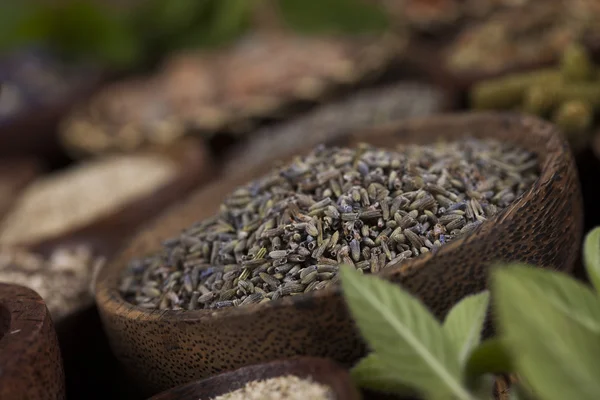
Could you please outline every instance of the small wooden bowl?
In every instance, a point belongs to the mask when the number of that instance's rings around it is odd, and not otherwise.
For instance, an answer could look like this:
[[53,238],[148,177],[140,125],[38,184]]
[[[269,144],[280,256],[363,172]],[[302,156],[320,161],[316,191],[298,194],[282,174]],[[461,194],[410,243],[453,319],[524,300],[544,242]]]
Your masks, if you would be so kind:
[[[96,300],[113,350],[126,367],[146,387],[159,390],[246,365],[300,355],[327,357],[343,363],[352,363],[365,354],[365,347],[348,313],[338,287],[251,306],[218,310],[176,311],[150,311],[126,302],[118,291],[121,274],[129,260],[150,254],[161,248],[161,241],[178,233],[192,223],[214,214],[223,198],[235,188],[271,169],[271,162],[236,175],[227,177],[194,194],[184,203],[168,211],[150,224],[100,273],[96,288]],[[582,231],[582,201],[574,161],[567,144],[553,125],[533,117],[499,113],[473,113],[461,115],[449,115],[411,120],[391,125],[354,132],[327,144],[350,146],[362,141],[381,147],[392,147],[399,143],[427,143],[439,138],[453,140],[465,137],[492,138],[517,144],[536,153],[540,159],[541,175],[532,187],[501,213],[481,225],[477,230],[441,248],[435,255],[426,254],[384,271],[384,277],[403,286],[418,297],[439,317],[443,317],[455,303],[465,296],[486,289],[488,266],[496,260],[524,262],[566,271],[571,271],[578,253]],[[294,154],[277,154],[274,158],[287,159]],[[297,153],[310,150],[298,148]]]
[[8,400],[34,400],[51,399],[56,400],[65,398],[65,392],[63,368],[58,343],[52,320],[44,302],[36,292],[24,287],[0,283],[0,398]]
[[334,400],[360,400],[359,392],[353,384],[348,371],[336,363],[328,359],[312,357],[298,357],[296,358],[243,367],[234,371],[224,373],[202,380],[186,384],[166,391],[154,396],[150,400],[207,400],[244,387],[248,383],[255,381],[290,375],[305,379],[309,378],[316,382],[330,387],[334,394]]
[[178,166],[178,170],[174,178],[166,184],[154,190],[150,195],[123,205],[108,215],[100,217],[84,226],[72,229],[54,237],[49,237],[32,242],[22,244],[36,251],[46,254],[57,246],[81,243],[90,244],[97,255],[112,256],[129,238],[139,226],[169,205],[183,198],[192,190],[212,177],[212,163],[207,147],[201,142],[190,138],[177,143],[161,151],[168,157],[176,162]]

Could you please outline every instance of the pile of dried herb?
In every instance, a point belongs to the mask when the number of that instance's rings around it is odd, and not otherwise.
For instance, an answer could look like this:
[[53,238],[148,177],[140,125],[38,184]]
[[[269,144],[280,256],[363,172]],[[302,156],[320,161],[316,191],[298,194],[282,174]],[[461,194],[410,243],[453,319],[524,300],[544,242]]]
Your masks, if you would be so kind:
[[600,14],[600,8],[595,0],[546,0],[542,2],[527,1],[522,5],[493,14],[488,18],[476,24],[466,27],[456,38],[447,51],[446,64],[451,71],[459,72],[497,73],[507,69],[547,63],[556,60],[569,44],[575,41],[585,40],[596,41],[600,38],[600,31],[597,21]]
[[61,139],[65,147],[78,156],[131,150],[150,145],[170,143],[187,134],[212,134],[219,131],[242,132],[257,118],[265,118],[298,100],[314,100],[337,86],[356,82],[391,62],[404,45],[395,40],[372,36],[356,37],[307,37],[292,35],[255,34],[246,37],[231,46],[213,51],[190,51],[171,56],[156,74],[148,77],[118,82],[103,89],[88,102],[77,109],[64,121],[61,132]]
[[535,155],[523,149],[493,140],[468,139],[461,141],[424,146],[404,145],[392,151],[363,145],[355,149],[319,147],[312,152],[236,190],[225,199],[217,216],[193,224],[179,235],[165,241],[162,250],[145,258],[132,260],[123,274],[120,291],[128,301],[149,309],[189,309],[218,308],[272,301],[284,296],[295,295],[322,289],[337,281],[339,265],[345,263],[363,272],[374,273],[427,252],[435,252],[440,246],[474,230],[485,220],[496,215],[518,197],[538,178],[538,163]]

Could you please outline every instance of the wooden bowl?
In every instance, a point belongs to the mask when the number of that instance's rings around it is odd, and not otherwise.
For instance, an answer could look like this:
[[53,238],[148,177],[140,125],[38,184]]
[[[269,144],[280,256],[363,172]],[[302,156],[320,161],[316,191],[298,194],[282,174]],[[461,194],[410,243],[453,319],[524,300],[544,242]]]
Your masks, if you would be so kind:
[[65,399],[65,392],[63,368],[56,335],[50,315],[43,300],[36,292],[21,286],[0,283],[0,399],[20,400]]
[[309,378],[318,383],[329,386],[332,390],[336,400],[360,400],[359,392],[353,384],[348,371],[336,363],[328,359],[312,357],[299,357],[295,358],[248,366],[229,372],[224,373],[202,380],[186,384],[166,391],[154,396],[149,400],[187,400],[210,399],[244,387],[249,382],[268,379],[280,376],[292,375],[304,379]]
[[[193,223],[214,214],[223,198],[236,187],[270,170],[271,162],[236,175],[227,177],[194,194],[184,203],[166,212],[137,235],[124,251],[101,271],[96,288],[96,300],[112,347],[116,355],[141,383],[152,390],[160,390],[241,366],[299,355],[327,357],[343,363],[352,363],[365,354],[365,347],[349,315],[338,287],[252,306],[217,310],[177,311],[149,311],[125,302],[118,290],[120,276],[129,260],[153,253],[161,247],[161,241],[176,234]],[[505,210],[468,235],[442,247],[435,255],[427,254],[385,270],[383,276],[403,286],[418,297],[439,317],[443,317],[455,303],[465,296],[486,289],[488,266],[496,260],[525,262],[566,271],[571,271],[579,251],[582,232],[582,201],[574,161],[567,144],[553,125],[533,117],[500,113],[473,113],[460,115],[447,115],[411,120],[352,133],[326,144],[351,146],[361,141],[384,147],[391,147],[399,143],[428,143],[441,137],[451,140],[469,136],[510,141],[536,153],[540,159],[541,175],[534,185]],[[292,154],[279,154],[284,160]],[[297,149],[298,154],[310,149]]]

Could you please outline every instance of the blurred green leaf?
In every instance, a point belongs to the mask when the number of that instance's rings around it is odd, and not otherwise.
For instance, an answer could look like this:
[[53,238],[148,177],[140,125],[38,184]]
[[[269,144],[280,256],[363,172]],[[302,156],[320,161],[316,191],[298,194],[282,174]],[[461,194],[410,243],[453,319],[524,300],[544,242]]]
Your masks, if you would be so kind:
[[88,57],[98,58],[103,61],[119,66],[128,66],[139,60],[141,56],[141,45],[135,35],[124,16],[110,11],[95,3],[83,0],[71,0],[66,5],[54,8],[54,14],[52,36],[54,43],[68,54],[82,54]]
[[7,48],[41,43],[49,46],[66,56],[90,58],[118,66],[127,66],[137,61],[140,57],[141,46],[125,18],[105,9],[97,3],[83,0],[70,0],[57,4],[42,4],[38,3],[34,6],[29,3],[25,8],[11,10],[14,20],[9,27],[4,26],[2,30],[9,38],[2,41],[2,47]]
[[362,0],[320,0],[316,1],[296,0],[279,0],[278,5],[284,20],[290,27],[301,32],[318,33],[351,33],[374,32],[385,30],[389,24],[386,14],[377,5],[368,3]]
[[172,35],[190,28],[202,13],[210,4],[210,0],[179,0],[175,1],[161,0],[148,0],[143,2],[135,12],[134,19],[138,29],[142,30],[144,35],[149,35],[153,37],[163,37]]
[[441,325],[421,302],[400,287],[377,277],[359,275],[351,266],[343,265],[340,269],[344,297],[361,333],[375,353],[398,379],[422,393],[427,394],[427,398],[452,398],[464,400],[471,400],[474,398],[463,385],[464,374],[459,362],[456,348],[446,335]]
[[600,227],[596,227],[586,235],[584,243],[583,256],[585,266],[590,282],[594,285],[596,292],[600,292]]
[[446,334],[456,347],[461,365],[465,364],[471,352],[480,343],[481,333],[489,302],[489,292],[485,291],[478,294],[465,297],[451,309],[444,322],[443,327]]
[[360,387],[375,390],[379,392],[407,395],[415,395],[414,391],[408,386],[394,370],[394,368],[389,366],[379,357],[375,353],[371,353],[360,361],[351,371],[351,375],[354,382]]
[[[64,0],[57,4],[26,1],[20,2],[4,2],[0,7],[0,49],[7,49],[33,44],[45,44],[69,56],[81,58],[91,58],[117,66],[129,66],[139,62],[158,59],[169,51],[183,47],[201,47],[221,45],[239,37],[251,27],[258,0],[146,0],[132,10],[117,12],[104,6],[102,2],[85,0]],[[324,0],[314,1],[292,0],[274,0],[286,22],[291,28],[304,32],[346,33],[351,32],[378,31],[387,27],[386,15],[378,7],[359,0]]]
[[[552,272],[540,268],[521,265],[519,268],[519,275],[528,281],[528,288],[534,296],[536,296],[540,302],[550,303],[557,310],[563,313],[566,318],[579,325],[584,325],[586,328],[600,333],[600,300],[594,291],[589,287],[583,283],[573,278],[558,272]],[[572,293],[577,293],[577,296],[573,296]]]
[[486,340],[483,342],[471,353],[466,366],[466,372],[468,377],[476,377],[488,373],[499,374],[511,372],[513,367],[509,353],[507,352],[504,343],[498,337]]
[[174,44],[178,48],[214,47],[225,44],[236,38],[246,31],[250,26],[252,12],[255,5],[255,1],[243,0],[221,0],[217,2],[211,2],[210,6],[205,9],[204,22],[195,24],[186,34],[182,34]]
[[[584,323],[580,318],[572,318],[569,314],[579,313],[577,306],[584,305],[593,299],[593,304],[588,304],[586,308],[598,307],[596,296],[590,298],[588,287],[574,285],[571,278],[566,275],[525,266],[514,265],[493,270],[492,288],[495,294],[495,304],[500,327],[518,374],[523,377],[538,397],[547,400],[562,400],[566,399],[591,400],[600,398],[600,381],[597,376],[600,369],[600,334],[592,323]],[[539,296],[539,287],[549,289],[549,296],[559,294],[565,298],[573,299],[568,303],[548,301],[547,297]],[[595,317],[587,315],[589,320]]]
[[5,51],[29,45],[36,42],[42,41],[47,35],[50,30],[49,18],[45,18],[45,12],[27,1],[17,2],[3,3],[0,7],[0,49]]

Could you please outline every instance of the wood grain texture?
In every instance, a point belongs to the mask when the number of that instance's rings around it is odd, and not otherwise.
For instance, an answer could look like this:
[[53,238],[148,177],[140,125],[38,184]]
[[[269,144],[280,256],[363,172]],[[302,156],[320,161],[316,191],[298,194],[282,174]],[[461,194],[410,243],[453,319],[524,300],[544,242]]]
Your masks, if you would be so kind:
[[360,400],[360,394],[353,384],[348,371],[336,363],[328,359],[312,357],[298,357],[295,358],[248,366],[230,372],[226,372],[210,378],[173,388],[154,396],[149,400],[187,400],[210,399],[244,387],[248,383],[283,376],[293,375],[303,379],[309,379],[330,387],[335,396],[333,400]]
[[64,374],[60,352],[56,335],[50,315],[43,300],[36,292],[24,287],[0,283],[0,399],[7,400],[59,400],[65,398]]
[[[214,214],[223,198],[236,187],[268,171],[270,163],[221,180],[199,191],[146,226],[122,253],[101,271],[96,288],[97,304],[114,352],[130,372],[150,391],[157,391],[247,365],[300,355],[327,357],[349,365],[365,354],[366,349],[351,319],[338,289],[333,288],[262,304],[218,310],[176,311],[149,311],[125,302],[117,290],[121,272],[130,259],[147,255],[160,248],[162,240],[176,234],[193,223]],[[486,289],[489,265],[498,260],[524,262],[565,271],[572,269],[579,251],[582,232],[582,200],[573,157],[567,144],[554,126],[537,118],[503,113],[472,113],[413,120],[351,133],[328,144],[351,145],[364,141],[383,147],[392,147],[398,143],[428,143],[440,138],[452,140],[464,137],[492,138],[517,144],[536,153],[540,158],[541,175],[534,185],[510,206],[469,234],[441,248],[435,255],[426,254],[384,271],[384,277],[403,286],[419,298],[439,317],[443,317],[455,303],[465,296]],[[311,149],[298,149],[298,154]]]

